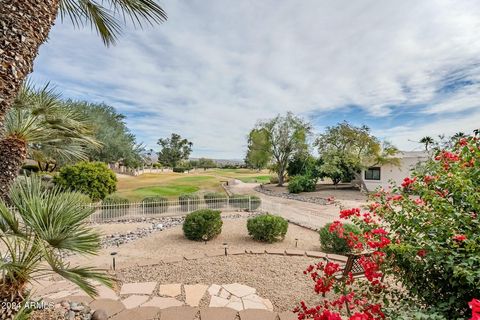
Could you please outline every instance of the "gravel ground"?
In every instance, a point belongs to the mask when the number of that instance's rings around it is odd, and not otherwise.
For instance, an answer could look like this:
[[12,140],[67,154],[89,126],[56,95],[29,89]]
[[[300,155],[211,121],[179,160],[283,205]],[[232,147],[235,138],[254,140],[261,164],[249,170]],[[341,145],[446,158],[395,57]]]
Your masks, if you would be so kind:
[[296,238],[298,238],[298,249],[305,250],[320,250],[319,234],[314,231],[290,224],[286,237],[284,241],[271,244],[262,243],[255,241],[248,236],[248,232],[246,227],[247,219],[244,218],[233,220],[224,219],[224,223],[222,229],[222,233],[216,238],[207,243],[191,241],[185,238],[181,226],[172,227],[172,228],[152,233],[147,237],[132,241],[119,247],[107,248],[101,250],[98,256],[90,257],[86,257],[78,255],[71,256],[67,259],[73,264],[91,265],[103,268],[110,268],[112,259],[110,253],[113,251],[117,252],[116,259],[118,268],[141,263],[158,263],[159,259],[175,256],[182,256],[190,254],[199,254],[217,250],[222,250],[224,241],[228,243],[229,248],[234,249],[264,249],[271,248],[290,249],[295,248]]
[[[126,268],[117,272],[118,279],[125,282],[148,281],[158,281],[159,283],[214,284],[241,283],[256,288],[259,295],[272,301],[275,311],[291,311],[302,299],[310,304],[320,301],[322,297],[313,293],[313,283],[302,273],[307,266],[318,261],[317,259],[305,257],[267,255],[249,255],[207,258],[193,261],[184,261],[175,263],[144,267]],[[201,305],[208,305],[208,298],[204,297]]]

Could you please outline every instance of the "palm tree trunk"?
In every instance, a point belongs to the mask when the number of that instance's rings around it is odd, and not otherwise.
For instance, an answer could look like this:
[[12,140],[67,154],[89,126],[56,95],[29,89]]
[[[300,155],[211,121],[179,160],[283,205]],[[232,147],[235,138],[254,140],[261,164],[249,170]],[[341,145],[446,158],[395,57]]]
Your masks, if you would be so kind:
[[[22,83],[26,77],[32,70],[33,62],[38,53],[38,50],[41,44],[46,41],[51,28],[54,24],[59,5],[59,0],[0,0],[0,128],[3,124],[5,115],[19,91]],[[4,154],[0,154],[2,158]]]
[[[51,28],[54,24],[59,5],[59,0],[0,0],[0,129],[3,125],[6,113],[11,106],[25,78],[33,70],[33,62],[38,53],[39,46],[46,41]],[[6,199],[10,185],[16,177],[26,157],[26,146],[25,142],[14,137],[5,137],[0,142],[0,198]]]
[[0,199],[7,200],[8,193],[11,185],[17,176],[19,171],[23,164],[26,158],[27,152],[27,146],[25,141],[21,139],[14,137],[6,137],[0,141],[0,156],[1,154],[0,163]]

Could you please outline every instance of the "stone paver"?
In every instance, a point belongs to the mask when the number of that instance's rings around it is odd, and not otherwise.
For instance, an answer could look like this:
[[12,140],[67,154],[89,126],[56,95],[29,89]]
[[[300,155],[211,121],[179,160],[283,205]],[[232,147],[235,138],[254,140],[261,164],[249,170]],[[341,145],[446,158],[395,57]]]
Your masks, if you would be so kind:
[[220,291],[220,293],[218,295],[219,297],[227,299],[230,297],[230,293],[226,290],[222,288]]
[[224,250],[222,249],[220,249],[218,250],[206,252],[206,256],[209,257],[213,257],[224,256],[225,254]]
[[63,299],[68,296],[71,295],[71,291],[61,290],[63,291],[61,291],[47,295],[46,297],[54,301],[58,299],[62,300]]
[[237,311],[229,308],[205,308],[207,309],[202,309],[200,312],[201,317],[199,317],[203,320],[234,320],[236,317]]
[[160,316],[160,320],[194,320],[198,312],[198,309],[192,307],[184,306],[182,307],[173,307],[166,309],[162,310]]
[[177,283],[178,284],[161,284],[159,287],[159,294],[162,296],[175,297],[181,295],[181,284]]
[[227,308],[229,308],[233,309],[237,311],[240,311],[244,309],[243,307],[243,303],[240,301],[233,301],[226,305]]
[[196,284],[194,285],[184,285],[185,294],[185,298],[186,304],[191,306],[196,307],[198,306],[200,301],[204,295],[208,287],[207,285],[201,284]]
[[88,296],[78,295],[72,295],[74,296],[69,296],[64,299],[70,301],[72,302],[81,303],[82,303],[87,305],[91,303],[94,299]]
[[122,288],[121,289],[120,294],[140,294],[151,295],[153,292],[157,284],[156,282],[141,282],[139,283],[129,283],[123,284]]
[[229,249],[228,251],[228,255],[242,255],[246,253],[247,252],[243,249]]
[[265,249],[260,249],[256,248],[254,249],[249,249],[245,250],[248,252],[246,253],[255,254],[265,254]]
[[149,320],[158,319],[160,311],[160,309],[153,307],[141,307],[137,308],[128,310],[125,310],[114,316],[109,319],[111,320]]
[[264,304],[263,303],[263,298],[262,298],[256,294],[252,294],[248,295],[242,298],[245,302],[245,300],[249,300],[255,302]]
[[247,295],[256,293],[256,289],[248,286],[236,283],[232,284],[229,284],[223,285],[223,288],[229,292],[233,295],[237,297],[242,297],[247,296]]
[[347,262],[348,258],[348,257],[340,255],[334,254],[327,254],[327,258],[333,260],[341,262]]
[[267,310],[267,308],[263,302],[263,301],[260,302],[251,300],[243,299],[243,303],[244,309],[262,309]]
[[242,320],[275,320],[277,315],[277,314],[267,310],[260,310],[251,309],[247,310],[244,310],[239,312],[240,318]]
[[209,306],[212,307],[223,307],[227,306],[230,302],[230,300],[216,296],[212,296],[210,302]]
[[309,257],[320,258],[324,258],[326,257],[326,253],[318,251],[306,251],[306,255]]
[[196,260],[200,259],[205,258],[205,254],[192,254],[188,255],[185,255],[185,259],[188,260]]
[[297,314],[290,312],[283,312],[278,314],[280,320],[298,320],[298,318]]
[[213,296],[214,295],[218,295],[220,291],[222,288],[221,286],[216,284],[212,284],[208,289],[209,294]]
[[161,260],[165,263],[173,263],[180,262],[184,260],[183,256],[171,256],[173,257],[168,257]]
[[180,301],[173,298],[172,298],[153,297],[152,299],[142,304],[142,307],[156,307],[162,309],[173,307],[183,306],[183,302]]
[[146,302],[149,298],[149,296],[141,295],[132,295],[121,301],[122,302],[126,309],[130,309],[138,307],[142,304]]
[[277,255],[285,255],[285,250],[279,249],[266,249],[266,251],[268,254]]
[[103,309],[107,314],[110,317],[119,313],[125,309],[125,306],[121,302],[117,300],[107,299],[97,299],[99,300],[94,300],[90,305],[90,306],[92,310]]
[[109,288],[104,286],[99,286],[98,288],[97,286],[98,296],[96,297],[103,299],[107,299],[118,300],[120,299],[116,292]]
[[268,310],[273,311],[273,306],[272,302],[268,299],[263,299],[263,302],[265,306],[266,306]]
[[303,256],[305,255],[305,251],[293,249],[288,249],[285,251],[288,256]]

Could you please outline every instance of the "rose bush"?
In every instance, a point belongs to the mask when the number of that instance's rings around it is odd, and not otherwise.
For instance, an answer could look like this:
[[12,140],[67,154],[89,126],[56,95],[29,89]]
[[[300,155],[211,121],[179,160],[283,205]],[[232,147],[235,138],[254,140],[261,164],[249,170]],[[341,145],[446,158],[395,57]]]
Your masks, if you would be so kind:
[[[474,136],[458,139],[451,148],[438,151],[434,158],[412,173],[411,177],[405,178],[401,186],[393,186],[387,190],[381,189],[372,196],[372,202],[367,210],[353,209],[340,211],[340,217],[351,221],[362,230],[361,234],[346,233],[341,222],[337,221],[332,224],[331,231],[346,239],[349,246],[356,251],[370,251],[372,255],[362,258],[361,263],[365,272],[365,281],[347,277],[346,281],[339,281],[335,276],[336,265],[331,263],[310,266],[306,271],[315,283],[315,291],[319,293],[336,292],[336,299],[325,299],[322,304],[309,309],[303,302],[297,310],[300,319],[341,319],[342,315],[352,319],[381,319],[385,318],[404,319],[466,319],[470,316],[469,305],[472,310],[472,319],[479,319],[478,300],[473,299],[480,296],[480,224],[478,215],[480,211],[480,139],[477,132]],[[404,290],[396,293],[408,294],[409,297],[395,298],[394,290],[388,285],[398,280]],[[411,303],[414,307],[401,308]],[[388,281],[382,281],[385,274]]]

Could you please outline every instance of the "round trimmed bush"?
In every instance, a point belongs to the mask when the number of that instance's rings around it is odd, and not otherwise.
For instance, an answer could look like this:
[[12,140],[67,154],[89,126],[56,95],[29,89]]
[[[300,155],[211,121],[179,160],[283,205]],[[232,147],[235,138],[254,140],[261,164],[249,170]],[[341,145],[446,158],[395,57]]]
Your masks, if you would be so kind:
[[199,204],[200,200],[199,196],[195,194],[184,194],[179,196],[179,201],[180,207],[182,211],[193,211],[197,209],[198,209]]
[[247,220],[247,227],[249,235],[254,239],[260,241],[271,243],[278,241],[282,241],[287,233],[288,227],[288,222],[283,218],[279,216],[269,215],[271,214],[265,214]]
[[249,209],[254,210],[255,210],[259,207],[261,203],[261,199],[257,196],[251,195],[232,195],[229,199],[229,201],[230,205],[236,208],[247,210]]
[[[351,252],[351,250],[347,243],[346,239],[340,238],[336,232],[330,232],[329,228],[331,224],[330,222],[323,227],[319,231],[322,250],[328,253],[345,254]],[[343,223],[344,230],[344,234],[347,235],[351,232],[355,234],[359,234],[361,233],[360,229],[356,226],[352,224],[348,223]]]
[[142,200],[142,206],[145,212],[149,214],[164,213],[168,210],[169,202],[167,198],[155,196],[156,197],[147,197]]
[[114,218],[119,216],[123,216],[128,214],[130,206],[130,202],[127,198],[115,195],[112,195],[107,197],[103,200],[101,205],[102,211],[104,218],[111,217],[109,218]]
[[315,191],[316,187],[317,178],[309,176],[310,175],[296,175],[298,176],[293,176],[288,183],[288,191],[291,193],[310,192]]
[[218,193],[210,192],[212,193],[208,193],[204,194],[204,200],[208,208],[215,208],[213,209],[221,208],[225,207],[228,202],[228,200],[227,196],[223,193]]
[[204,241],[213,239],[221,233],[223,222],[221,218],[221,212],[217,210],[205,209],[201,209],[193,212],[187,215],[183,224],[183,231],[186,238],[191,240],[198,241]]
[[106,164],[102,162],[80,162],[74,165],[69,165],[61,168],[58,174],[54,178],[54,183],[66,189],[83,193],[89,196],[94,201],[102,200],[103,199],[110,194],[116,191],[117,178],[114,172],[108,168]]

